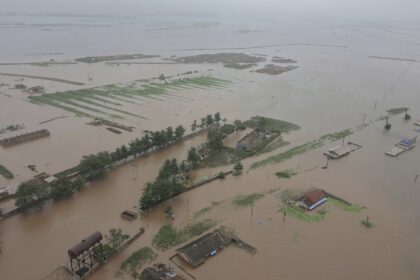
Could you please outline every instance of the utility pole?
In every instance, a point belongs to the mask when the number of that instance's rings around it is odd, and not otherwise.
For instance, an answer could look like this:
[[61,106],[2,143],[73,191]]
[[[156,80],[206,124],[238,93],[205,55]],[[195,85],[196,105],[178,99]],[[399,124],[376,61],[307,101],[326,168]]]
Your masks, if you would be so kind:
[[251,211],[250,221],[250,225],[252,225],[253,213],[254,204],[252,204]]

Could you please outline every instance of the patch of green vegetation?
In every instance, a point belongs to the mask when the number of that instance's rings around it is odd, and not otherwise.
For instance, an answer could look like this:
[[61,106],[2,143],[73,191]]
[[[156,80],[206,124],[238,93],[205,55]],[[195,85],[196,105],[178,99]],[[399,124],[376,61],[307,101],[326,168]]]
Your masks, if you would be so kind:
[[349,205],[339,200],[329,197],[327,201],[330,204],[340,208],[344,210],[345,211],[353,212],[357,213],[362,211],[365,208],[359,205],[355,204],[353,204]]
[[264,153],[268,153],[280,148],[284,147],[290,144],[289,142],[282,140],[284,139],[280,136],[278,136],[272,141],[266,145],[255,154],[255,155],[259,155]]
[[[105,258],[100,260],[102,260],[102,261],[107,259],[108,258],[112,255],[114,254],[114,250],[112,248],[109,244],[102,244],[102,249],[100,248],[101,247],[97,246],[93,248],[94,255],[98,258],[100,258],[100,256],[102,256]],[[102,254],[104,255],[101,255],[101,249],[102,251]]]
[[10,180],[15,178],[14,177],[13,173],[9,171],[6,167],[0,164],[0,175],[1,175],[5,178]]
[[308,151],[324,146],[328,142],[332,142],[352,134],[353,133],[351,129],[347,129],[342,131],[330,134],[323,135],[319,139],[308,142],[296,147],[290,149],[286,151],[273,156],[271,156],[263,160],[255,162],[251,165],[251,169],[258,168],[270,164],[274,164],[282,162],[286,160],[302,154]]
[[216,225],[216,222],[210,219],[206,219],[201,221],[190,224],[180,229],[176,229],[171,225],[165,225],[161,227],[159,231],[154,237],[152,243],[154,247],[160,250],[166,250],[170,248],[178,245],[187,241],[192,238],[200,235],[204,233]]
[[230,164],[237,161],[239,158],[237,155],[236,150],[230,147],[223,146],[220,150],[214,151],[202,162],[202,165],[207,167],[211,167],[211,168]]
[[369,216],[367,216],[366,219],[361,221],[361,224],[367,228],[371,228],[375,226],[374,225],[370,220]]
[[330,134],[323,135],[320,139],[323,140],[328,140],[332,142],[343,138],[348,136],[354,133],[353,132],[351,129],[345,129],[345,130],[337,132]]
[[291,158],[297,155],[298,155],[302,154],[310,150],[323,146],[323,142],[319,140],[314,140],[299,146],[290,149],[277,155],[271,156],[263,160],[256,162],[251,165],[251,169],[258,168],[264,166],[268,164],[273,164],[281,162]]
[[276,175],[276,176],[280,178],[284,178],[288,179],[297,174],[297,172],[291,169],[287,169],[289,170],[280,171],[274,174]]
[[405,112],[410,108],[404,107],[398,107],[396,108],[392,108],[386,111],[388,114],[393,115],[397,115]]
[[210,207],[206,207],[201,209],[195,213],[194,214],[194,218],[200,217],[201,216],[209,212],[209,210],[210,212],[212,208]]
[[234,200],[232,201],[234,205],[241,207],[245,207],[254,205],[256,201],[257,201],[265,196],[264,194],[260,193],[252,193],[254,194],[246,195],[240,195],[234,198]]
[[[82,109],[94,113],[122,119],[123,118],[115,113],[145,119],[140,115],[121,109],[124,106],[122,102],[130,104],[132,99],[137,99],[143,97],[156,99],[162,101],[164,100],[156,97],[166,95],[171,88],[176,90],[180,86],[185,86],[189,88],[220,88],[228,85],[232,82],[208,76],[204,77],[196,77],[169,81],[165,84],[150,83],[146,84],[137,81],[126,84],[115,84],[92,88],[38,95],[39,96],[30,96],[29,100],[36,104],[44,104],[62,109],[76,114],[82,116],[94,118],[95,117],[78,109]],[[118,103],[108,99],[118,100]],[[106,112],[100,108],[108,110]]]
[[257,65],[257,64],[248,63],[244,64],[236,63],[228,63],[223,65],[224,67],[229,68],[240,70],[247,69]]
[[121,269],[132,274],[133,274],[143,266],[144,264],[149,263],[154,260],[157,256],[157,254],[149,247],[145,247],[136,251],[132,254],[126,260],[125,259],[121,265]]
[[274,132],[287,132],[300,129],[300,126],[297,125],[289,122],[270,118],[260,116],[256,116],[251,118],[251,119],[244,122],[244,125],[251,128],[258,128],[263,129]]
[[309,212],[302,209],[297,206],[293,205],[289,205],[282,207],[280,210],[281,213],[286,213],[286,217],[289,216],[293,217],[299,220],[310,223],[318,223],[324,220],[326,215],[327,215],[327,210],[326,212],[325,208],[319,210],[315,212]]

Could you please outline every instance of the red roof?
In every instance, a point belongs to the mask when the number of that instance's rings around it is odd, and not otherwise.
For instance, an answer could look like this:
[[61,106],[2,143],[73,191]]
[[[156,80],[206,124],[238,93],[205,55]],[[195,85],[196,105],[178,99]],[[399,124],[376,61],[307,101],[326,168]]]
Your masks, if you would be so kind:
[[303,202],[309,207],[315,204],[326,197],[325,193],[321,190],[318,189],[307,193],[304,197]]

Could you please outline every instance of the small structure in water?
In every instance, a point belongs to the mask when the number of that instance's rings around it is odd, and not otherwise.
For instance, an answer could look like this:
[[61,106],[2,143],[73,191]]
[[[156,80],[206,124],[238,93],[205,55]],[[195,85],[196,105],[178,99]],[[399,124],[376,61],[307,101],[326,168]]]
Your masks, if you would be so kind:
[[120,134],[123,133],[119,130],[111,127],[107,127],[106,129],[116,134]]
[[121,213],[121,218],[131,221],[136,220],[138,216],[137,213],[136,213],[132,211],[126,210]]
[[19,144],[30,141],[49,136],[50,132],[46,129],[41,129],[43,130],[40,130],[12,137],[0,140],[0,145],[5,146],[11,146]]
[[385,153],[387,155],[394,157],[396,157],[401,154],[405,152],[414,148],[416,144],[417,136],[415,136],[411,137],[405,138]]
[[329,149],[323,154],[326,155],[326,156],[332,159],[338,159],[348,155],[352,150],[350,147],[346,146],[338,145],[340,146],[336,146]]
[[327,201],[327,194],[321,189],[316,189],[306,193],[297,200],[297,204],[301,207],[309,211],[314,209]]
[[414,148],[416,143],[417,137],[416,135],[415,137],[405,138],[396,145],[407,150]]
[[391,124],[389,122],[389,118],[390,117],[386,116],[386,122],[385,127],[384,125],[385,130],[390,130],[391,128]]

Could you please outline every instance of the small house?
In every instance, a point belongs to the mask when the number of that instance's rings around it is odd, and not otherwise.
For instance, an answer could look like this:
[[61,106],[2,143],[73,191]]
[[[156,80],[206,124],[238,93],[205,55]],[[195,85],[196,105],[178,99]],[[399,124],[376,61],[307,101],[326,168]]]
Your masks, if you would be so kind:
[[350,147],[339,145],[341,146],[336,146],[332,148],[323,153],[328,157],[334,159],[336,159],[341,158],[347,155],[352,151]]
[[319,206],[327,201],[327,196],[324,191],[320,189],[316,189],[305,194],[299,199],[298,200],[298,204],[303,208],[307,210],[312,210]]
[[404,149],[409,150],[415,147],[416,142],[417,138],[417,136],[413,137],[407,138],[405,138],[396,145]]

